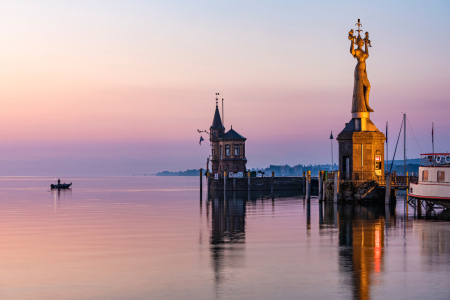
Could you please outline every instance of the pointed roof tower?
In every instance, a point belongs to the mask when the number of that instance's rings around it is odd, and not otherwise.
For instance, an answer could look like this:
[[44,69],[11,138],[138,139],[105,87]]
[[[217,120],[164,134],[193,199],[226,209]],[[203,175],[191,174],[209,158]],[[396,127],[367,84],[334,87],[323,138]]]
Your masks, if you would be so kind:
[[222,122],[218,107],[218,99],[217,97],[218,93],[216,93],[216,107],[213,122],[211,128],[212,129],[225,129],[222,123]]

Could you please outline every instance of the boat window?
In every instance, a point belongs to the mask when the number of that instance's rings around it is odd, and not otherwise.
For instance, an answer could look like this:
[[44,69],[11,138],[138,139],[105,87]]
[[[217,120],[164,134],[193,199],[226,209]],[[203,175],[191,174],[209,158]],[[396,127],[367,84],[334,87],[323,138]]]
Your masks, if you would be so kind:
[[428,181],[428,171],[423,171],[422,176],[422,181]]
[[440,182],[445,182],[445,171],[438,171],[437,176],[438,174],[437,179],[437,181]]

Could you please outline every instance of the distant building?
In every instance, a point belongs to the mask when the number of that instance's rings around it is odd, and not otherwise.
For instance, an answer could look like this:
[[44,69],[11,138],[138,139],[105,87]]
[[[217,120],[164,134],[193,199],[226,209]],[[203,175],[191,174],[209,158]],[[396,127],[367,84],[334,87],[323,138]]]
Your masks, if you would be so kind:
[[222,177],[224,171],[236,173],[239,172],[243,172],[244,177],[247,171],[246,166],[247,160],[245,156],[245,144],[246,138],[241,135],[232,128],[229,131],[225,132],[225,127],[223,126],[216,98],[216,107],[213,122],[210,128],[211,156],[211,174],[219,173]]

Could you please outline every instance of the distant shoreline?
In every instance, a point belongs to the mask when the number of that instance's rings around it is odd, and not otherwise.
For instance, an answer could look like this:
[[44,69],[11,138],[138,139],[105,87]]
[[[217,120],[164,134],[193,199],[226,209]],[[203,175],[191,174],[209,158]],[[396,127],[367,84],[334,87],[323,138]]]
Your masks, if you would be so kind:
[[[313,176],[317,176],[320,170],[329,171],[331,170],[331,164],[325,164],[323,165],[296,165],[292,167],[288,165],[271,165],[265,168],[253,168],[249,171],[257,171],[265,172],[266,176],[274,172],[276,176],[302,176],[303,172],[310,171]],[[133,174],[133,176],[199,176],[200,169],[189,169],[185,171],[170,172],[172,171],[165,171],[159,172],[155,174]],[[417,158],[413,159],[407,159],[407,171],[411,173],[411,172],[416,173],[418,172],[418,167],[420,163],[420,159]],[[399,174],[403,174],[403,160],[395,160],[391,171],[395,171]],[[338,165],[334,163],[333,169],[336,170],[338,169]],[[388,169],[390,169],[390,165],[393,161],[388,161],[389,166]]]

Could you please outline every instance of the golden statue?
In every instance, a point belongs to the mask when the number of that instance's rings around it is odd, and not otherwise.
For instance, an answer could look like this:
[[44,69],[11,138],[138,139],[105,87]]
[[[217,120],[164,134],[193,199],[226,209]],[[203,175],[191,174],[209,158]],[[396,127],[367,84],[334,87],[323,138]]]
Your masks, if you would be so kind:
[[[353,34],[353,28],[349,33],[348,39],[351,40],[350,52],[357,60],[358,62],[355,68],[354,77],[354,85],[352,105],[352,113],[367,112],[373,112],[369,105],[369,95],[371,87],[367,77],[366,65],[365,60],[369,57],[368,46],[371,47],[371,43],[369,39],[369,34],[367,31],[365,34],[365,39],[361,38],[360,31],[361,33],[360,26],[361,26],[360,19],[358,19],[358,23],[354,24],[358,26],[358,35],[356,38]],[[354,47],[355,42],[358,47],[355,51]],[[366,48],[363,51],[363,46]]]

